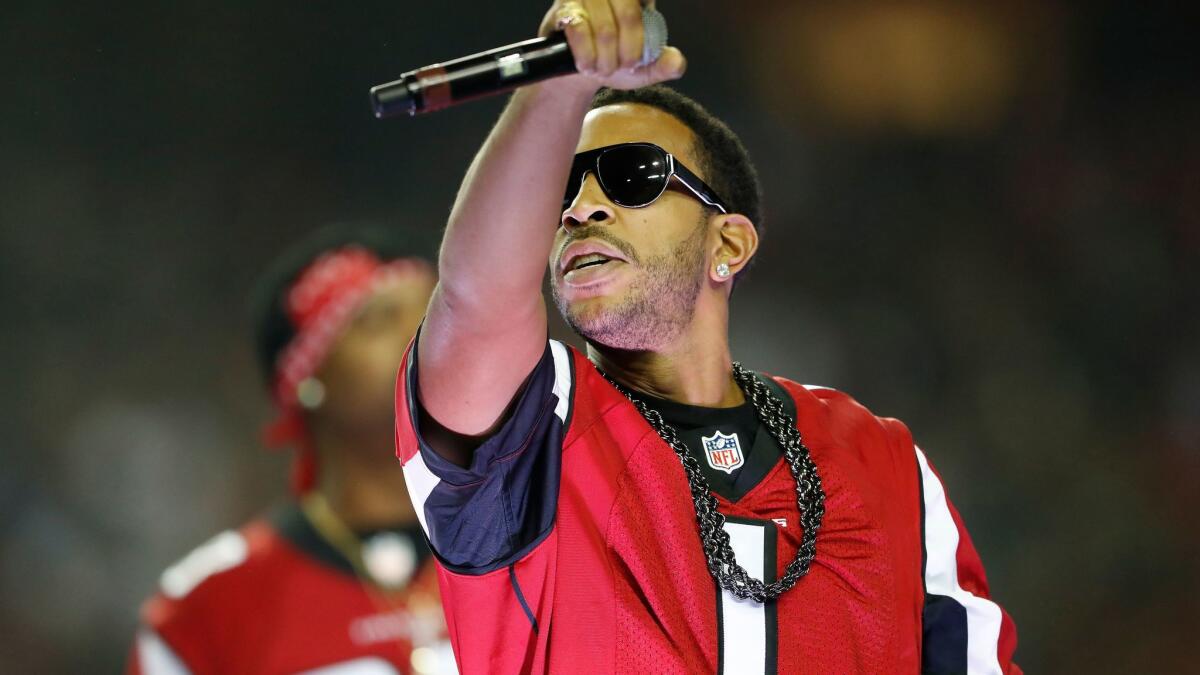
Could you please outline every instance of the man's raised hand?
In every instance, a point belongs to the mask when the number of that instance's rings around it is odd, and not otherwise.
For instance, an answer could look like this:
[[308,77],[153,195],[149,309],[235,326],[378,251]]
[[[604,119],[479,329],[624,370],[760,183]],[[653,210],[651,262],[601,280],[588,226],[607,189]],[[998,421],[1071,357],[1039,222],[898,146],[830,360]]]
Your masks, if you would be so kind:
[[539,29],[539,36],[558,30],[565,32],[579,75],[567,79],[597,88],[602,86],[620,89],[630,89],[680,78],[686,69],[686,60],[681,52],[673,47],[665,47],[656,62],[643,66],[639,65],[642,58],[644,37],[642,11],[643,3],[638,0],[557,0],[546,14]]

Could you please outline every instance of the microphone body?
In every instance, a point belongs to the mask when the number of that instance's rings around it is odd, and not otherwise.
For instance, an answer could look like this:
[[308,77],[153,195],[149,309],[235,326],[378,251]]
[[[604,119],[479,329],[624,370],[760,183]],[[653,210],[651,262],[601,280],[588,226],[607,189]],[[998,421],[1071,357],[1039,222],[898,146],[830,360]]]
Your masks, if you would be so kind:
[[[564,33],[556,32],[546,37],[527,40],[442,63],[438,63],[404,73],[397,80],[370,88],[370,96],[373,110],[377,119],[406,114],[410,116],[439,110],[455,104],[505,92],[546,79],[576,72],[575,63]],[[644,39],[643,64],[648,64],[657,59],[667,40],[665,19],[654,8],[645,8],[643,12]]]
[[574,61],[564,34],[557,32],[545,37],[528,40],[442,63],[434,64],[404,73],[398,80],[373,87],[370,94],[376,117],[383,118],[404,114],[413,115],[436,111],[455,104],[501,93],[548,78],[575,72]]

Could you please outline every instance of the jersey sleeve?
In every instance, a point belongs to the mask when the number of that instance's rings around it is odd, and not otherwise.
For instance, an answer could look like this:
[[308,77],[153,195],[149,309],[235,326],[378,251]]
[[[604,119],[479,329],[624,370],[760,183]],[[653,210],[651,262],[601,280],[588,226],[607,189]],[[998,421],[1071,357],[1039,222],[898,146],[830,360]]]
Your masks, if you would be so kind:
[[1010,616],[991,599],[983,565],[958,512],[948,498],[941,480],[919,448],[915,448],[921,486],[922,505],[923,579],[926,591],[923,611],[922,672],[932,675],[967,673],[971,675],[1021,675],[1022,671],[1012,660],[1016,645],[1016,627]]
[[571,354],[564,344],[550,340],[498,431],[476,448],[470,467],[460,467],[438,455],[421,436],[418,396],[417,341],[415,337],[402,364],[397,385],[397,451],[417,515],[441,564],[457,574],[484,575],[514,563],[531,552],[553,529],[558,497],[562,446],[568,421],[573,374]]

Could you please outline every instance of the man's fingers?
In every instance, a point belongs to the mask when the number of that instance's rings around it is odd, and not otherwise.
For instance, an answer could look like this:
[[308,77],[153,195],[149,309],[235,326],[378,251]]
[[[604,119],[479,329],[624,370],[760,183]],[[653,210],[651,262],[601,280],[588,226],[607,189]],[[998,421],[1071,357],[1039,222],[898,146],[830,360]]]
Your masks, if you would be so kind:
[[618,52],[618,66],[623,69],[632,68],[639,64],[643,53],[643,32],[642,5],[638,0],[612,0],[613,13],[615,18],[619,35]]
[[648,84],[677,79],[683,76],[687,67],[686,59],[680,50],[674,47],[665,47],[657,60],[646,68]]
[[538,33],[545,34],[557,30],[565,34],[573,55],[578,72],[588,75],[604,85],[620,89],[632,88],[680,78],[686,69],[686,60],[678,48],[666,47],[654,63],[639,66],[644,48],[644,34],[642,18],[642,6],[653,6],[653,2],[642,3],[637,0],[560,0],[545,16]]
[[619,42],[618,27],[609,0],[584,0],[586,9],[589,17],[595,49],[595,70],[597,75],[610,76],[618,68],[620,59],[618,54]]
[[563,32],[571,49],[577,72],[589,74],[594,72],[596,67],[596,48],[593,38],[589,14],[583,4],[577,0],[567,0],[551,10],[547,18],[551,23],[551,30],[558,30]]

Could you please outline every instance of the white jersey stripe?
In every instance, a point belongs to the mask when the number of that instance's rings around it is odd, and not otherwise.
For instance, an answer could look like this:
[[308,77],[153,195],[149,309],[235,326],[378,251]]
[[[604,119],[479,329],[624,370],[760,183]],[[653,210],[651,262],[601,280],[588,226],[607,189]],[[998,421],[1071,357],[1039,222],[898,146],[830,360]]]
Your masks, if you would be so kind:
[[[721,672],[726,675],[760,673],[764,672],[766,667],[767,637],[766,615],[764,605],[752,599],[739,599],[727,590],[721,590],[722,655]],[[724,528],[729,533],[730,543],[737,561],[754,579],[763,580],[765,565],[764,557],[766,532],[764,526],[726,521]]]
[[340,663],[304,671],[298,675],[398,675],[397,669],[385,659],[375,656],[363,657]]
[[175,599],[184,597],[209,577],[241,565],[249,556],[249,546],[244,536],[239,532],[232,530],[226,530],[195,549],[182,559],[165,570],[160,578],[160,584],[163,594],[170,598]]
[[142,675],[190,675],[190,671],[184,663],[164,641],[154,631],[144,628],[138,632],[136,640],[136,650],[139,668]]
[[553,357],[555,372],[555,379],[552,391],[558,400],[555,409],[555,415],[565,424],[570,404],[571,380],[571,354],[567,347],[559,341],[551,340],[549,342]]
[[957,551],[960,537],[949,508],[943,486],[931,469],[923,452],[917,447],[916,453],[921,472],[925,515],[925,545],[927,558],[925,580],[927,593],[951,597],[966,609],[967,625],[967,671],[969,675],[1002,675],[998,657],[998,646],[1002,615],[999,606],[987,599],[974,595],[960,586],[958,578]]
[[429,530],[424,506],[430,495],[440,482],[439,478],[430,470],[424,461],[422,453],[418,450],[408,462],[403,465],[403,471],[409,495],[420,523],[427,536],[432,538],[433,534]]

